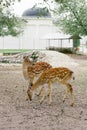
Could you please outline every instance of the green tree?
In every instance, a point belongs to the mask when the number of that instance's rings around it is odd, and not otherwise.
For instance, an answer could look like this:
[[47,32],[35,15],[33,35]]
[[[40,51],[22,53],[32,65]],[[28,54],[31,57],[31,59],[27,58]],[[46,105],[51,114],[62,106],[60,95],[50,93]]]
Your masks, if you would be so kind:
[[81,36],[87,35],[87,4],[86,0],[55,0],[56,2],[56,6],[54,10],[55,19],[54,22],[57,26],[59,26],[60,29],[67,34],[76,35],[83,35]]
[[[16,17],[13,13],[13,11],[11,7],[12,7],[12,4],[14,4],[15,0],[0,0],[0,36],[4,36],[9,35],[16,36],[22,32],[23,30],[24,21],[20,18]],[[19,1],[21,0],[17,0]]]

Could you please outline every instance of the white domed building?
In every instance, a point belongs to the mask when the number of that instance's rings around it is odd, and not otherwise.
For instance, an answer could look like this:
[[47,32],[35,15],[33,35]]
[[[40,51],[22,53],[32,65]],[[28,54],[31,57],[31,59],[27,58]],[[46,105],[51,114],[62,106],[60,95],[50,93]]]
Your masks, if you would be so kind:
[[23,34],[22,34],[19,36],[18,37],[6,36],[4,38],[0,37],[0,50],[5,50],[7,49],[14,50],[12,49],[16,50],[20,50],[18,51],[25,50],[29,50],[36,49],[43,50],[49,47],[49,46],[58,47],[72,47],[72,40],[69,40],[69,37],[71,36],[65,35],[59,31],[58,27],[55,26],[52,21],[51,15],[48,9],[46,8],[34,7],[33,9],[33,7],[30,9],[28,9],[23,12],[22,17],[24,19],[27,21],[27,24],[24,30]]
[[[63,35],[65,34],[60,33],[59,28],[54,25],[52,19],[51,14],[47,8],[43,8],[37,7],[36,8],[32,8],[25,11],[24,12],[22,16],[23,16],[23,18],[27,19],[28,23],[27,22],[27,27],[25,31],[27,38],[28,39],[24,39],[30,42],[32,44],[27,44],[27,41],[24,45],[23,48],[25,49],[27,47],[31,49],[45,49],[49,47],[49,46],[66,47],[66,43],[67,43],[67,47],[72,47],[72,40],[70,44],[69,36],[67,35]],[[62,40],[62,46],[61,43],[61,38]]]

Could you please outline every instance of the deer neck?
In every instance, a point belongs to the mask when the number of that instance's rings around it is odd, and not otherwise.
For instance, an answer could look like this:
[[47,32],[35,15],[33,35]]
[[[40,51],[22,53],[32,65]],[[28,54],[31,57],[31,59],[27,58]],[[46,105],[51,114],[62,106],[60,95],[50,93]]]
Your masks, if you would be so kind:
[[38,88],[40,84],[39,80],[38,79],[32,87],[31,86],[31,91],[33,91],[37,88]]
[[32,66],[32,64],[29,60],[29,62],[25,62],[24,60],[23,65],[23,69],[27,69],[28,66]]
[[24,77],[27,81],[28,77],[28,71],[27,73],[28,66],[31,66],[31,64],[32,63],[23,61],[22,68]]

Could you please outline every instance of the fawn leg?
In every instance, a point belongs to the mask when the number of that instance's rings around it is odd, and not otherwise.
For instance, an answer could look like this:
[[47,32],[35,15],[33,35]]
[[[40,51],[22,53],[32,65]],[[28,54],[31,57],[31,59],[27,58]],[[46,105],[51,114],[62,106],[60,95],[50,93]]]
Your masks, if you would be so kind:
[[72,85],[68,83],[66,83],[67,88],[67,92],[70,93],[71,97],[71,106],[75,105],[74,104],[74,100],[73,91]]
[[47,94],[44,90],[44,94],[41,100],[40,99],[40,103],[42,103],[46,97],[47,96],[49,95],[49,106],[52,102],[51,95],[51,83],[49,81],[48,86],[48,90]]
[[63,102],[65,102],[65,100],[68,94],[68,90],[66,90],[66,94],[65,92],[63,99]]
[[28,93],[28,92],[30,89],[30,87],[34,84],[30,84],[29,82],[28,87],[27,94],[26,101],[30,99]]
[[32,85],[33,87],[33,80],[32,78],[29,82],[28,80],[28,87],[27,94],[26,101],[29,100],[28,92],[31,87]]
[[51,93],[52,92],[51,83],[49,81],[48,86],[48,94],[47,94],[49,97],[49,106],[52,102]]
[[46,96],[47,95],[45,91],[44,92],[44,93],[40,101],[40,103],[41,105],[44,100]]
[[43,90],[44,88],[45,87],[41,87],[39,91],[36,95],[39,96]]

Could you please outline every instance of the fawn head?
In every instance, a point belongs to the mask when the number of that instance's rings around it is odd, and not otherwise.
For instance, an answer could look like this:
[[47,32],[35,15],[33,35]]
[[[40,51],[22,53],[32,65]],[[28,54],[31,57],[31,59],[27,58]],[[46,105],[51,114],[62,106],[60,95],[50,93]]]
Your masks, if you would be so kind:
[[30,58],[30,56],[28,55],[23,55],[23,61],[26,63],[31,63]]
[[24,54],[23,56],[23,60],[28,60],[29,59],[29,55]]

